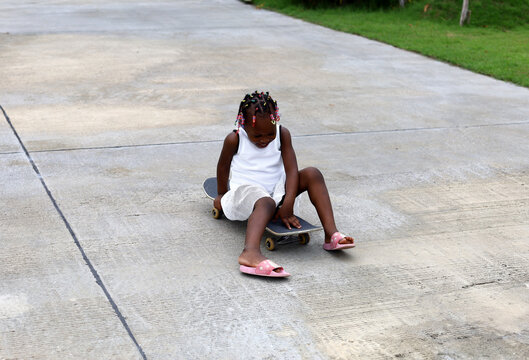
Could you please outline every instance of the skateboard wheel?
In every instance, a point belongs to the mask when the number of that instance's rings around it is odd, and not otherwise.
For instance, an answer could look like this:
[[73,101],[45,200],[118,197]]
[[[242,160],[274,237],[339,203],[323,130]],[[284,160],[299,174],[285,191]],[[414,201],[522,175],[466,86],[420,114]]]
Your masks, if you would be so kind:
[[269,238],[266,239],[265,244],[266,248],[270,251],[273,251],[275,248],[275,243],[274,239],[273,239],[269,237]]
[[301,245],[305,245],[309,243],[310,241],[310,235],[306,233],[304,234],[299,234],[298,236],[299,242]]
[[215,208],[213,208],[212,211],[212,215],[214,219],[219,219],[221,216],[221,211]]

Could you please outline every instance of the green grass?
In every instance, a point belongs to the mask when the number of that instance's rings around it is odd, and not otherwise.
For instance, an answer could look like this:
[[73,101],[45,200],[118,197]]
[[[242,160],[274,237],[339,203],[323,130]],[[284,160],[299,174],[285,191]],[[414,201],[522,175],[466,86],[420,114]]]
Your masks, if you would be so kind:
[[[254,4],[333,29],[359,35],[393,45],[400,48],[416,52],[480,73],[527,87],[529,87],[529,0],[470,0],[471,17],[469,26],[459,27],[459,16],[461,1],[451,0],[414,0],[403,9],[398,8],[375,10],[369,10],[351,6],[333,7],[305,8],[297,0],[254,0]],[[429,4],[428,11],[424,12],[425,4]]]

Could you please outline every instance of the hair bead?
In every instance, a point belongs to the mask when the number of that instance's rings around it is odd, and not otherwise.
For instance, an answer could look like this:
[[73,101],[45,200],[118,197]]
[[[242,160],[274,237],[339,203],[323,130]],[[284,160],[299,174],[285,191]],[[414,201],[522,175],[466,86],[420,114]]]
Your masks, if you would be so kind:
[[269,93],[270,92],[259,92],[256,90],[251,94],[247,94],[241,102],[239,108],[239,113],[236,122],[238,134],[240,127],[245,125],[245,118],[252,116],[252,126],[256,127],[256,115],[258,112],[264,114],[264,115],[269,114],[271,123],[275,125],[280,119],[279,113],[277,105],[277,101],[273,100]]

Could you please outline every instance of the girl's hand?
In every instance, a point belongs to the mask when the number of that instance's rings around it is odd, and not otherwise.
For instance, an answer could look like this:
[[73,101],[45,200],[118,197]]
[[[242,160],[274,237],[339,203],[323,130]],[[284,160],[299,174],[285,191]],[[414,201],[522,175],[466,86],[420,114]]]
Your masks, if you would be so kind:
[[293,226],[298,229],[302,227],[299,221],[295,215],[293,215],[293,211],[284,206],[282,206],[278,211],[276,217],[281,219],[285,226],[286,228],[290,230]]
[[214,200],[214,206],[217,210],[222,211],[221,199],[223,195],[218,195]]

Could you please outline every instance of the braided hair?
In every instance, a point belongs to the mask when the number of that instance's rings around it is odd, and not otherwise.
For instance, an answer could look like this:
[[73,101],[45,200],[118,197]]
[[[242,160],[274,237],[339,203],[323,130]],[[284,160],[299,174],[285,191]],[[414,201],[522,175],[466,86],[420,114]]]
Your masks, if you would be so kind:
[[277,105],[277,101],[273,100],[269,93],[259,92],[257,90],[251,94],[247,94],[241,102],[235,124],[237,125],[237,134],[241,126],[244,126],[248,119],[252,118],[252,126],[255,127],[256,115],[259,112],[263,114],[269,114],[270,116],[271,123],[274,124],[280,120],[279,110]]

